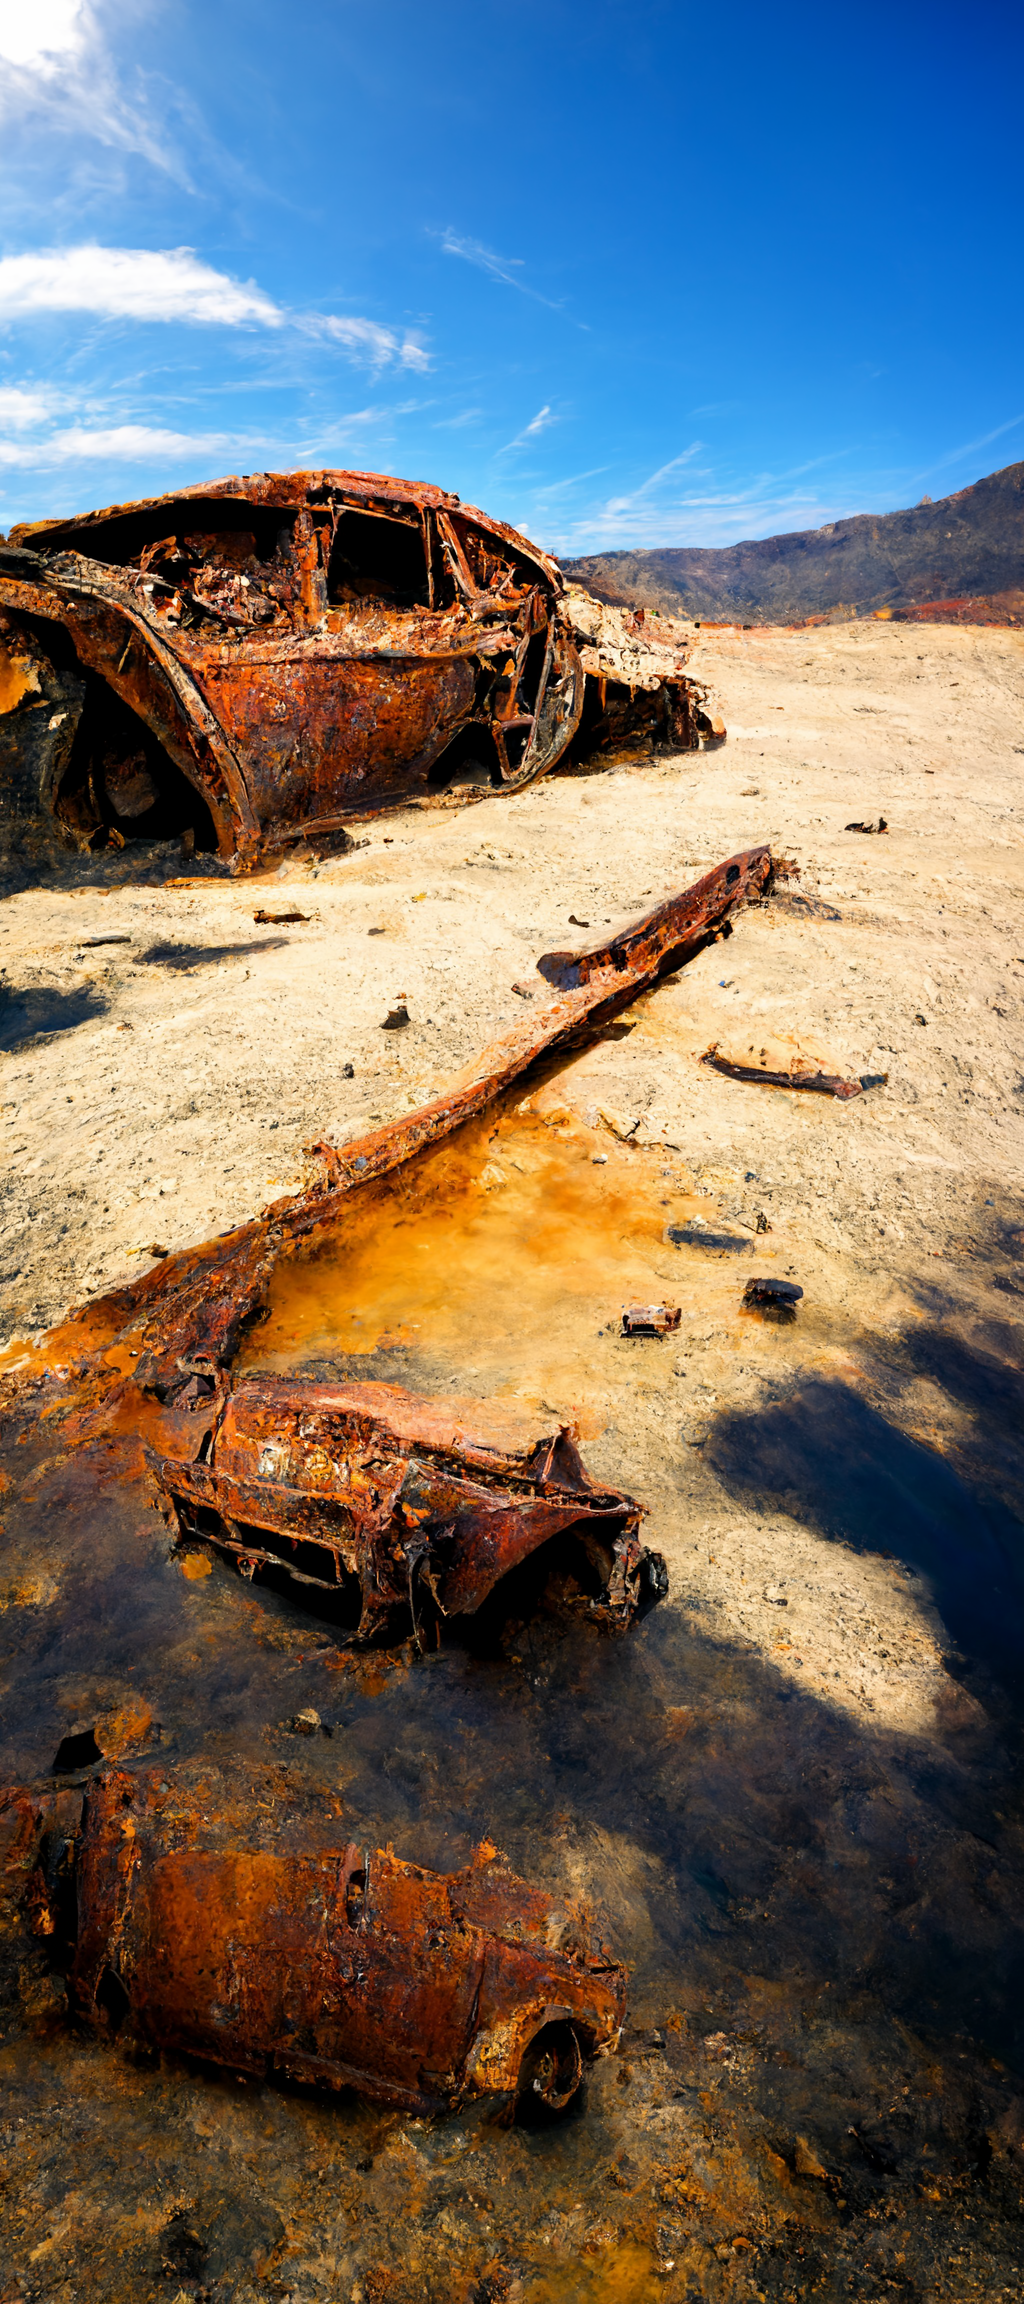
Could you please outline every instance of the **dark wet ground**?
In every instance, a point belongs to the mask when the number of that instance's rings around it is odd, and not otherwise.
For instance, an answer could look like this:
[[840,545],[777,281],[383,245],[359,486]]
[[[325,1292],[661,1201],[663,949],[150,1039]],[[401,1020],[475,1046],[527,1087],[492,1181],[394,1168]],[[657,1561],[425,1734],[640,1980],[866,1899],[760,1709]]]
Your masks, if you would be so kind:
[[[157,1512],[136,1442],[122,1434],[64,1456],[52,1381],[25,1395],[7,1431],[8,1525],[0,1620],[2,1732],[9,1781],[46,1782],[62,1739],[119,1717],[126,1765],[153,1759],[262,1816],[284,1805],[309,1816],[340,1796],[352,1836],[447,1870],[490,1835],[526,1877],[591,1895],[633,1973],[621,2058],[598,2068],[563,2126],[499,2130],[479,2107],[436,2124],[232,2078],[76,2035],[42,1959],[25,1967],[0,2054],[7,2180],[0,2300],[220,2299],[412,2304],[414,2299],[630,2304],[651,2298],[1020,2297],[1024,2190],[1020,1731],[1021,1577],[1019,1374],[936,1318],[876,1351],[872,1397],[824,1365],[820,1336],[801,1371],[793,1332],[758,1331],[767,1390],[756,1407],[722,1399],[702,1449],[627,1426],[624,1401],[669,1363],[618,1341],[603,1317],[614,1268],[623,1302],[666,1264],[663,1164],[590,1169],[587,1233],[566,1150],[550,1236],[527,1216],[535,1154],[550,1208],[551,1154],[524,1128],[479,1137],[391,1197],[398,1232],[381,1246],[368,1201],[337,1246],[280,1273],[247,1363],[348,1371],[562,1407],[571,1370],[589,1459],[642,1489],[643,1472],[686,1536],[716,1504],[788,1516],[829,1548],[885,1554],[926,1587],[948,1632],[951,1689],[973,1692],[950,1735],[909,1733],[802,1686],[761,1645],[713,1632],[696,1568],[673,1563],[673,1598],[621,1643],[536,1621],[508,1655],[481,1655],[455,1634],[436,1654],[343,1652],[329,1624],[210,1556],[209,1573],[186,1574]],[[921,1369],[959,1416],[955,1448],[929,1447],[903,1429],[893,1403]],[[469,1196],[485,1159],[504,1165],[505,1182]],[[720,1287],[693,1256],[681,1287]],[[308,1706],[324,1725],[310,1737],[289,1725]]]

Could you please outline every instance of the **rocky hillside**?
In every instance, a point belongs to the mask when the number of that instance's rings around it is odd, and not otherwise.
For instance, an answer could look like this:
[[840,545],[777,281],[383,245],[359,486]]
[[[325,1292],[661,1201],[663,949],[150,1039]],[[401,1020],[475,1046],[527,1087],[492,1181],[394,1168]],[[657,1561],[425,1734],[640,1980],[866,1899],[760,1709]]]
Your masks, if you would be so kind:
[[835,611],[907,610],[923,603],[1014,592],[1024,586],[1024,463],[1016,463],[934,503],[925,497],[915,508],[877,516],[866,514],[831,523],[818,530],[781,535],[718,549],[691,548],[612,552],[563,562],[565,573],[610,603],[648,606],[678,616],[753,623],[786,622]]

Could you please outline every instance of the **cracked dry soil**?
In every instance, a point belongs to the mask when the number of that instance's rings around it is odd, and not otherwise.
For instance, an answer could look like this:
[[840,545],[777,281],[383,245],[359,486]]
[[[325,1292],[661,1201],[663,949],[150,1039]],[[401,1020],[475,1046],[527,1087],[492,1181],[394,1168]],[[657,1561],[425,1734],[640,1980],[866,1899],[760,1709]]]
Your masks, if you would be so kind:
[[[354,1834],[447,1869],[489,1833],[527,1877],[591,1894],[632,1974],[628,2035],[561,2128],[495,2131],[477,2109],[435,2125],[250,2083],[77,2037],[44,1962],[23,1977],[0,2050],[6,2143],[0,2298],[79,2299],[560,2301],[1020,2297],[1024,2177],[1021,2006],[1022,1250],[1021,638],[1008,632],[877,625],[702,634],[691,669],[717,686],[730,734],[724,751],[544,782],[515,800],[378,820],[364,850],[272,880],[172,885],[181,862],[151,851],[96,862],[4,906],[6,1188],[2,1282],[10,1376],[0,1710],[10,1778],[46,1781],[61,1737],[111,1712],[139,1720],[136,1751],[232,1797],[267,1829],[339,1796]],[[540,953],[592,935],[757,839],[800,859],[803,878],[635,1005],[605,1039],[522,1083],[490,1115],[352,1205],[317,1251],[280,1264],[243,1365],[363,1373],[575,1418],[592,1472],[643,1497],[672,1578],[670,1599],[621,1645],[535,1623],[512,1655],[346,1656],[320,1620],[216,1563],[194,1580],[171,1553],[130,1434],[71,1453],[61,1442],[62,1391],[31,1339],[85,1296],[242,1217],[302,1178],[306,1140],[345,1137],[420,1100],[518,1012]],[[889,1076],[850,1102],[736,1083],[699,1062],[713,1041],[738,1056],[797,1045],[846,1076]],[[796,1279],[805,1295],[788,1326],[741,1312],[751,1273]],[[623,1304],[678,1302],[681,1327],[663,1339],[620,1336]],[[307,1705],[332,1731],[303,1738],[285,1724]],[[303,923],[255,925],[256,909],[305,912]],[[843,829],[884,815],[884,836]]]

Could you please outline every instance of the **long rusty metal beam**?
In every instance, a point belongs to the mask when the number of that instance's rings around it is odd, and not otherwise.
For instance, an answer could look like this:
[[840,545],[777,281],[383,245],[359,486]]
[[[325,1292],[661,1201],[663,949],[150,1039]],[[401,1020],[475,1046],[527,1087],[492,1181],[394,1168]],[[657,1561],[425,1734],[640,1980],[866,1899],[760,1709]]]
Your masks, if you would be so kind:
[[323,1162],[323,1175],[307,1190],[271,1204],[261,1216],[214,1241],[165,1259],[137,1282],[90,1305],[92,1315],[108,1310],[118,1325],[114,1342],[136,1355],[135,1382],[164,1396],[197,1357],[221,1367],[231,1363],[245,1322],[264,1299],[278,1254],[334,1220],[352,1191],[398,1168],[475,1117],[530,1066],[601,1029],[667,969],[679,965],[727,927],[734,913],[767,897],[777,868],[767,845],[731,857],[601,945],[583,951],[550,953],[538,963],[540,974],[561,988],[454,1077],[445,1094],[340,1148],[322,1142],[314,1147]]

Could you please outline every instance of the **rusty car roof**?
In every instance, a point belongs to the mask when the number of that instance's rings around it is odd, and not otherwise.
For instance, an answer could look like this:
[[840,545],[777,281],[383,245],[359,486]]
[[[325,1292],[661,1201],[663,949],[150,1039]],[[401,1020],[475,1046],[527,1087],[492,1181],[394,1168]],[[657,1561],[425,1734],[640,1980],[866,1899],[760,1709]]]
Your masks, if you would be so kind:
[[24,545],[88,531],[108,521],[175,506],[184,502],[222,497],[272,508],[297,509],[334,488],[363,498],[369,505],[376,496],[422,508],[453,510],[497,536],[540,568],[561,593],[564,581],[558,563],[517,530],[434,484],[369,472],[319,469],[283,473],[268,472],[228,476],[190,486],[152,498],[118,503],[79,514],[18,525],[10,530],[9,543]]

